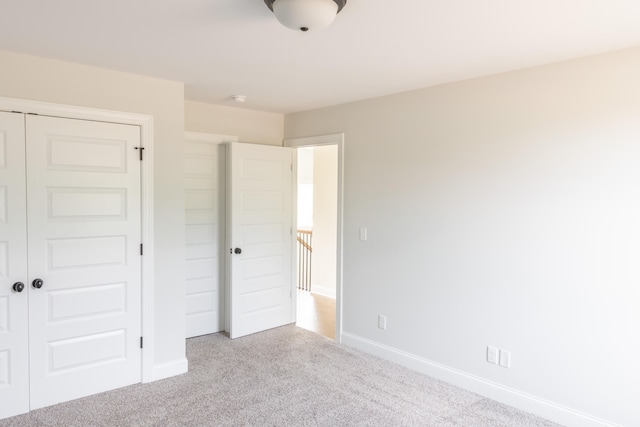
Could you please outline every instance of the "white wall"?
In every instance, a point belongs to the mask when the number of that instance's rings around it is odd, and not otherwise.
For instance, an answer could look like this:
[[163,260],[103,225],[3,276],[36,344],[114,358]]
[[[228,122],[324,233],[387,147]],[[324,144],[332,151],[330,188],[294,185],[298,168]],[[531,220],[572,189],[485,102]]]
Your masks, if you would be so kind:
[[182,171],[182,145],[184,126],[184,89],[182,83],[173,82],[36,57],[0,51],[0,96],[6,97],[153,115],[154,119],[154,238],[155,266],[153,287],[155,346],[154,350],[155,366],[167,373],[185,366],[184,249],[184,205]]
[[240,142],[282,146],[283,137],[284,115],[275,113],[263,112],[191,101],[185,101],[185,130],[189,131],[238,136]]
[[337,218],[337,200],[338,154],[337,145],[313,147],[313,245],[311,290],[316,293],[335,298],[336,294],[336,272]]
[[[633,49],[286,116],[285,138],[345,132],[345,189],[343,321],[345,341],[571,425],[596,425],[599,419],[624,425],[640,425],[640,338],[640,78],[640,48]],[[509,370],[485,362],[487,344],[512,351],[512,366]],[[377,329],[377,314],[388,316],[388,330]],[[368,242],[358,241],[358,227],[368,227]]]

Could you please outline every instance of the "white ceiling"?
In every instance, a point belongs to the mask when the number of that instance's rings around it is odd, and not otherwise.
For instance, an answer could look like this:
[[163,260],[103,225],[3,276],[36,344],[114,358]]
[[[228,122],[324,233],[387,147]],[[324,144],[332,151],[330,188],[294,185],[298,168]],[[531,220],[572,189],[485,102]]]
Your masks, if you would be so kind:
[[[283,28],[261,0],[0,0],[0,49],[36,55],[184,82],[186,99],[258,110],[286,113],[311,109],[588,55],[640,45],[640,0],[350,0],[330,28],[305,34]],[[246,104],[234,104],[229,97],[234,94],[247,95]]]

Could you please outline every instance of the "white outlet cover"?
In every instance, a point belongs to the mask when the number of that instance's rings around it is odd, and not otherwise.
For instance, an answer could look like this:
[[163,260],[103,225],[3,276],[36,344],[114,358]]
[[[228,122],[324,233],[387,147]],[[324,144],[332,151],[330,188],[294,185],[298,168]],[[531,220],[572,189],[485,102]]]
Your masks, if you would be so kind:
[[359,229],[359,239],[362,241],[366,241],[367,239],[367,228],[363,227]]
[[498,361],[499,349],[495,347],[489,346],[487,348],[487,362],[493,364],[498,364]]
[[378,325],[379,329],[386,330],[386,316],[380,315],[378,317]]

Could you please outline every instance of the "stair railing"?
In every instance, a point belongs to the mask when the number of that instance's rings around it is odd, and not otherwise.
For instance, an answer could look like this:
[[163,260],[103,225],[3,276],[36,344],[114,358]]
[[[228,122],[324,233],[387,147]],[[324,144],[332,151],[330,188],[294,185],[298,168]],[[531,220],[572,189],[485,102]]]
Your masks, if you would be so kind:
[[300,290],[311,291],[311,276],[312,254],[312,230],[297,230],[298,254],[298,289]]

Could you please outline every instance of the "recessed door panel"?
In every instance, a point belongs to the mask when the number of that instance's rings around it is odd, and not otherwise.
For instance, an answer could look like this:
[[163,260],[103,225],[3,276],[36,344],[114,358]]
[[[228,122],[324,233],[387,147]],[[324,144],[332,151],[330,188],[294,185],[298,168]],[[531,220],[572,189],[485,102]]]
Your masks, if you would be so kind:
[[88,371],[91,376],[91,368],[95,368],[100,365],[112,363],[121,363],[126,360],[126,330],[118,330],[67,339],[56,341],[50,341],[48,344],[48,374],[61,374],[67,371]]
[[7,223],[8,218],[7,214],[8,208],[8,202],[7,198],[9,193],[8,194],[8,190],[7,186],[0,186],[0,223]]
[[49,219],[62,221],[67,220],[99,221],[102,220],[126,220],[126,202],[127,196],[126,189],[122,188],[59,188],[47,187],[48,205],[47,207]]
[[[205,211],[208,213],[212,213],[216,212],[217,206],[216,200],[217,196],[217,192],[209,189],[190,189],[185,192],[185,206],[188,211]],[[212,175],[206,179],[214,179]],[[197,185],[195,183],[191,182],[189,182],[193,186]],[[215,214],[214,221],[217,216]]]
[[9,388],[11,385],[11,378],[10,371],[11,373],[10,359],[11,359],[9,350],[0,351],[0,390]]
[[127,291],[127,287],[126,283],[117,283],[94,286],[88,286],[71,289],[63,289],[49,292],[49,302],[48,306],[49,318],[49,322],[63,321],[67,322],[71,321],[80,322],[96,316],[117,315],[126,312],[127,306],[126,301]]
[[241,213],[246,214],[250,214],[258,212],[276,212],[281,213],[284,208],[284,201],[282,192],[268,191],[259,192],[257,191],[246,191],[239,195],[241,199]]
[[63,133],[66,129],[55,129],[43,135],[46,145],[46,169],[51,170],[69,170],[99,172],[113,172],[126,173],[128,143],[121,139],[113,139],[94,137],[88,134],[79,135],[74,132],[69,134]]
[[9,296],[2,296],[0,299],[0,335],[9,333]]
[[9,278],[9,242],[5,241],[0,241],[0,277]]
[[115,266],[125,266],[127,261],[127,236],[107,236],[91,237],[90,236],[78,238],[52,239],[47,241],[47,271],[54,271],[78,269],[97,269]]
[[200,293],[193,293],[188,296],[186,300],[187,310],[191,313],[200,315],[200,314],[212,311],[218,311],[217,297],[216,292],[202,292]]

